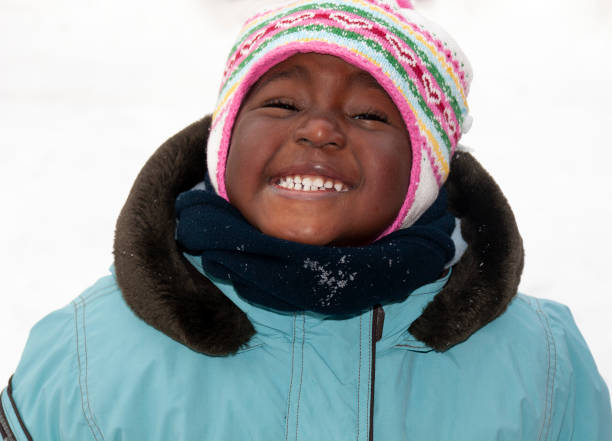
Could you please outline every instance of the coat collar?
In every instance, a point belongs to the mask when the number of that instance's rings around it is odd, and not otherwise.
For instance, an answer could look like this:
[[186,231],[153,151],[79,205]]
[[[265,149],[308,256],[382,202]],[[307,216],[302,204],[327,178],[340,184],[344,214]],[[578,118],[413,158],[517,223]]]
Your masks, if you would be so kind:
[[[237,308],[244,312],[256,331],[253,336],[241,350],[247,350],[258,345],[276,340],[290,341],[294,338],[296,318],[300,323],[301,332],[308,335],[308,341],[313,344],[320,340],[323,345],[332,336],[336,345],[341,346],[342,342],[351,345],[355,344],[353,333],[360,334],[359,329],[363,327],[367,332],[371,329],[373,309],[357,315],[342,319],[342,325],[338,326],[338,320],[330,320],[328,316],[312,312],[280,312],[253,304],[240,296],[230,282],[212,277],[205,272],[199,256],[194,256],[184,253],[185,258],[201,273],[212,281],[223,294],[235,304]],[[418,318],[425,307],[443,288],[450,278],[450,272],[439,279],[416,289],[403,301],[384,305],[384,324],[382,332],[377,341],[376,350],[383,351],[393,346],[398,346],[410,351],[429,352],[432,348],[414,338],[408,331],[409,325]]]
[[[116,277],[127,304],[145,322],[195,351],[211,355],[229,355],[246,346],[255,333],[255,328],[245,313],[182,256],[174,239],[175,225],[174,205],[177,195],[203,180],[206,143],[210,126],[210,117],[206,117],[183,130],[164,143],[147,162],[137,178],[117,222],[114,247]],[[456,152],[447,184],[450,211],[461,219],[462,234],[468,245],[467,250],[453,268],[452,275],[442,290],[429,303],[409,327],[409,334],[427,346],[441,352],[462,341],[503,312],[516,292],[523,266],[523,247],[513,214],[499,187],[477,161],[468,153]]]

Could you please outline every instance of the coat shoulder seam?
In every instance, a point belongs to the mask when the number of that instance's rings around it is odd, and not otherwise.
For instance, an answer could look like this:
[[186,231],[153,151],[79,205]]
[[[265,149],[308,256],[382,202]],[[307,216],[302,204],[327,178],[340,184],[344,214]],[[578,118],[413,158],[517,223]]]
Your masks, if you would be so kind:
[[86,301],[87,297],[82,296],[73,301],[75,329],[75,337],[77,361],[78,373],[78,383],[81,399],[81,406],[84,417],[95,441],[103,441],[104,437],[98,425],[95,420],[89,396],[88,379],[88,358],[86,341],[85,310]]
[[543,441],[547,440],[552,425],[553,401],[555,382],[557,371],[557,349],[556,344],[548,316],[544,312],[538,299],[533,298],[531,299],[524,297],[523,298],[534,311],[544,331],[547,354],[548,364],[546,376],[546,386],[544,412],[544,418],[538,434],[538,441]]

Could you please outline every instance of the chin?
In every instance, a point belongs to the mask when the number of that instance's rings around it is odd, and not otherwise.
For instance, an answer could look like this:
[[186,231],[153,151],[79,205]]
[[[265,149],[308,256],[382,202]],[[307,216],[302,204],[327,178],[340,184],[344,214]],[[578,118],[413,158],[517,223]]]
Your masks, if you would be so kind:
[[333,244],[335,242],[335,238],[328,228],[324,229],[320,229],[309,226],[301,228],[297,228],[293,225],[291,228],[280,226],[266,226],[259,229],[266,234],[281,239],[303,244],[319,246],[324,246]]

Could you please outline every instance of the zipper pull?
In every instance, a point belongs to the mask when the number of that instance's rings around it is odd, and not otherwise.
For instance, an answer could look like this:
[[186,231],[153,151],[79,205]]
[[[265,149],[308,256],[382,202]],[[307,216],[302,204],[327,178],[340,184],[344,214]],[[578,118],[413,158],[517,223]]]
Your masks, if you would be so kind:
[[374,341],[376,342],[380,341],[383,335],[383,331],[385,314],[383,307],[380,305],[375,305],[373,312],[373,331]]

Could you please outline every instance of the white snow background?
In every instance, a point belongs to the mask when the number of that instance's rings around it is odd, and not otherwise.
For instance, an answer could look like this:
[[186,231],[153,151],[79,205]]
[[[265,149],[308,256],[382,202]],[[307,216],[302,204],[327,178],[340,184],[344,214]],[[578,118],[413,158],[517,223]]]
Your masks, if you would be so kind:
[[[2,285],[0,293],[0,383],[4,383],[16,368],[30,328],[47,313],[63,306],[109,270],[115,220],[138,171],[157,146],[186,125],[212,111],[225,57],[247,9],[255,7],[253,1],[141,0],[0,0],[0,266]],[[612,384],[612,290],[610,286],[612,195],[610,183],[612,103],[612,4],[607,0],[422,0],[415,3],[423,13],[443,25],[457,39],[472,61],[475,76],[469,101],[475,123],[463,140],[499,183],[513,207],[525,242],[526,264],[520,290],[534,296],[553,299],[569,305],[606,381]]]

